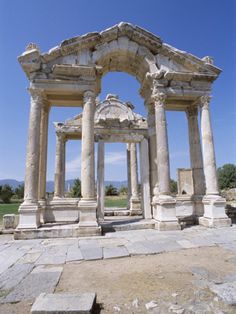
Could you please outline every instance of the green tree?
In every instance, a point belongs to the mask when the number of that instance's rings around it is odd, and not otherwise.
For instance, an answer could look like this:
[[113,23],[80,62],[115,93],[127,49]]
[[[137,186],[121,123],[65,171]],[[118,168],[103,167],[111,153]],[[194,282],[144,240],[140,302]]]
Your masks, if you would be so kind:
[[109,196],[113,196],[118,195],[118,192],[116,187],[115,187],[111,184],[105,187],[105,195]]
[[6,184],[2,186],[1,185],[0,192],[0,196],[1,200],[5,203],[10,203],[11,198],[14,194],[13,190],[11,186],[7,184]]
[[119,190],[119,194],[123,195],[127,195],[128,191],[128,188],[125,186],[121,186]]
[[14,194],[16,195],[18,199],[23,199],[24,195],[24,184],[23,184],[19,185],[19,186],[15,188]]
[[175,180],[171,179],[170,182],[170,190],[172,194],[177,194],[177,189],[178,191],[177,186],[177,182]]
[[236,188],[236,166],[233,164],[226,164],[219,168],[218,168],[217,172],[219,187],[221,189],[225,189]]
[[73,185],[71,189],[71,196],[76,198],[77,197],[81,197],[81,181],[78,177],[76,180],[75,178]]

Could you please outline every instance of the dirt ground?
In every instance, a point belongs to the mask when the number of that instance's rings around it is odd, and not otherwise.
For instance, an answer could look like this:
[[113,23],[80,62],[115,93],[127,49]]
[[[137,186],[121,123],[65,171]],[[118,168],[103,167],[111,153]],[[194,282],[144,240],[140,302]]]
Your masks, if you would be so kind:
[[[115,259],[66,264],[55,292],[97,292],[97,313],[162,313],[198,313],[196,314],[209,313],[220,314],[225,313],[236,314],[236,307],[232,306],[226,305],[214,294],[209,289],[205,284],[205,281],[219,283],[226,276],[236,274],[236,254],[231,251],[216,247],[209,247],[184,250],[163,254]],[[21,302],[16,304],[0,305],[0,314],[22,314],[29,313],[32,302]],[[151,310],[146,309],[145,304],[153,300],[157,302],[157,306]]]

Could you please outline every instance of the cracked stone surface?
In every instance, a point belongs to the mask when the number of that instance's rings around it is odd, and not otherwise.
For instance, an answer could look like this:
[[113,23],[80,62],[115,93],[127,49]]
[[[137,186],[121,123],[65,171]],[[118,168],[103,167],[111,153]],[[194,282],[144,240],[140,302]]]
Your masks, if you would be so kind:
[[[198,226],[178,231],[160,232],[156,230],[134,230],[109,233],[104,236],[83,238],[32,240],[13,241],[11,236],[0,236],[0,312],[23,314],[29,310],[29,301],[31,304],[40,293],[67,292],[98,292],[98,302],[108,302],[100,313],[111,313],[116,305],[123,312],[146,313],[145,305],[153,300],[157,303],[156,311],[165,309],[166,313],[173,303],[177,302],[180,311],[199,313],[210,310],[214,313],[234,313],[232,304],[235,304],[236,262],[235,248],[236,240],[236,225],[230,228],[210,229]],[[119,301],[125,289],[134,289],[125,296],[125,305],[120,301],[110,307],[108,300],[103,295],[102,288],[109,296],[108,288],[113,290]],[[137,307],[133,307],[132,303],[137,297],[139,301]],[[164,287],[159,292],[158,287]],[[20,311],[22,306],[25,312]]]

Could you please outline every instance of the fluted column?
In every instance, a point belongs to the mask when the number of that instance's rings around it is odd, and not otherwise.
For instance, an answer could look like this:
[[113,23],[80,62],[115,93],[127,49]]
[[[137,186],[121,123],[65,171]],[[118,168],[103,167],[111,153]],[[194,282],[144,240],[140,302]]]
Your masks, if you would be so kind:
[[132,193],[130,200],[130,209],[131,215],[135,215],[141,213],[141,204],[139,196],[138,185],[138,171],[137,158],[137,154],[136,143],[130,143],[130,160],[131,180],[131,195]]
[[209,96],[202,96],[200,100],[201,104],[201,123],[202,143],[203,157],[204,169],[206,184],[206,195],[218,195],[219,193],[218,185],[217,180],[216,166],[214,146],[210,114],[209,108],[210,98]]
[[149,152],[150,172],[151,194],[153,199],[155,199],[158,195],[158,183],[157,162],[157,143],[156,135],[155,114],[155,107],[153,102],[146,105],[148,113],[147,116],[148,129],[149,139]]
[[170,195],[170,175],[169,156],[168,143],[167,130],[167,126],[165,110],[165,101],[166,97],[164,93],[158,93],[153,96],[155,103],[155,112],[156,134],[157,160],[158,165],[157,169],[159,184],[159,195]]
[[206,194],[203,199],[204,209],[204,216],[199,218],[199,223],[206,226],[210,227],[214,227],[229,226],[231,223],[231,219],[228,218],[225,213],[225,209],[226,201],[219,194],[217,179],[215,155],[213,137],[211,122],[209,105],[210,101],[210,97],[208,95],[200,97],[201,115],[201,123],[202,145],[203,160],[204,170],[206,185]]
[[196,107],[191,107],[187,109],[186,113],[188,121],[189,139],[190,158],[192,171],[193,171],[194,194],[197,195],[204,195],[205,193],[205,182],[203,170],[203,163],[201,146],[199,129],[198,124],[198,108]]
[[31,96],[31,104],[29,122],[28,140],[27,149],[26,163],[25,178],[25,185],[24,200],[23,204],[19,207],[20,219],[18,228],[37,228],[40,224],[38,205],[38,179],[39,175],[40,137],[40,129],[41,113],[41,109],[46,98],[43,90],[39,89],[29,89]]
[[97,166],[97,186],[98,210],[98,218],[102,220],[104,219],[104,200],[105,196],[104,179],[104,141],[99,141],[98,143],[98,147]]
[[94,123],[95,105],[96,107],[95,98],[95,93],[91,91],[86,91],[84,94],[84,101],[82,119],[82,147],[81,178],[81,188],[82,198],[79,202],[80,215],[79,226],[83,232],[88,229],[89,234],[100,234],[100,228],[98,227],[96,210],[97,212],[97,201],[95,195],[95,190],[94,147]]
[[154,100],[155,108],[156,137],[157,157],[157,166],[158,188],[158,197],[153,198],[153,216],[157,221],[157,228],[160,230],[172,230],[181,229],[177,219],[175,205],[176,201],[170,194],[170,177],[169,154],[168,146],[167,127],[166,117],[165,110],[165,105],[166,95],[160,92],[156,92],[152,94],[152,99]]
[[45,205],[46,193],[46,182],[47,162],[47,156],[48,136],[48,130],[49,110],[50,110],[48,102],[44,102],[41,113],[40,134],[40,151],[39,170],[38,197],[41,205]]
[[130,209],[130,205],[131,191],[131,177],[130,160],[130,143],[127,143],[126,151],[127,159],[127,209]]
[[82,153],[81,176],[81,190],[83,199],[95,199],[95,182],[94,159],[94,125],[95,101],[95,95],[92,91],[88,91],[84,93],[84,101],[82,121]]
[[60,132],[56,132],[56,147],[55,166],[55,171],[54,190],[54,198],[63,198],[64,196],[64,181],[63,183],[64,178],[64,174],[65,164],[64,166],[65,160],[65,137],[64,133]]

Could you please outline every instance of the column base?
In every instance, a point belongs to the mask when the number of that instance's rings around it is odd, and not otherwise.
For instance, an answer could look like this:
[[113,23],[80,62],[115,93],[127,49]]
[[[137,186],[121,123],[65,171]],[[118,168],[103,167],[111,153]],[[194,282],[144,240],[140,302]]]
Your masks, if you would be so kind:
[[79,228],[89,228],[98,227],[97,216],[96,209],[97,211],[97,203],[96,199],[81,199],[78,204],[79,210],[80,210],[79,219],[79,225],[78,223]]
[[40,212],[38,203],[29,203],[25,202],[21,204],[19,208],[19,223],[17,227],[17,229],[37,229],[40,225]]
[[130,215],[132,216],[136,215],[140,215],[142,214],[141,203],[140,199],[138,198],[131,198],[130,201]]
[[222,227],[231,226],[231,219],[226,215],[225,210],[226,200],[218,195],[207,195],[203,197],[204,211],[204,215],[203,217],[199,217],[199,224],[204,226],[213,228],[216,227]]
[[175,198],[174,200],[171,196],[165,195],[159,195],[159,196],[155,198],[155,202],[153,204],[153,218],[158,221],[155,225],[155,228],[161,231],[175,230],[179,230],[182,228],[181,227],[176,216],[176,206],[175,208],[176,203]]

